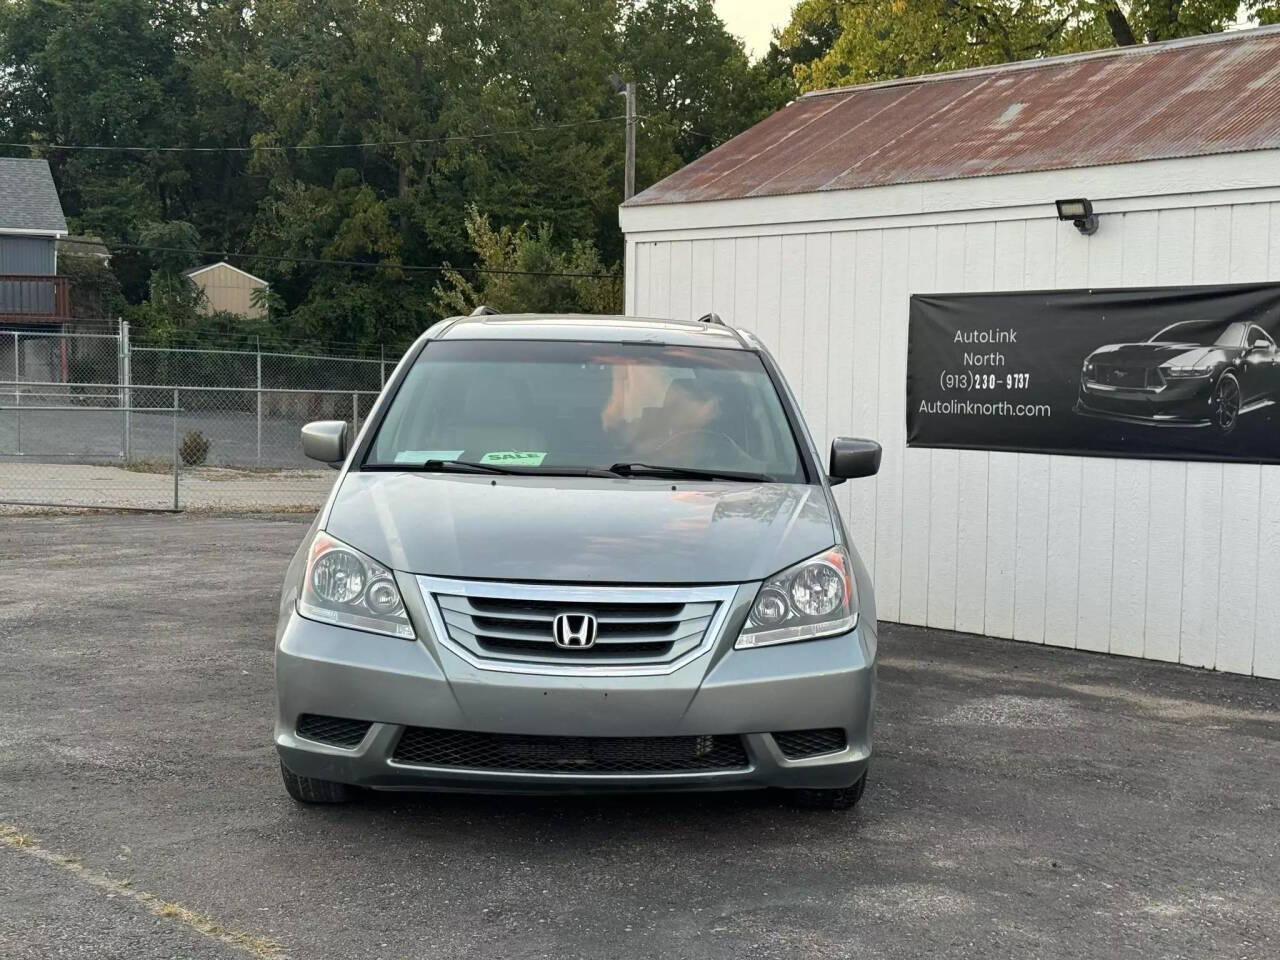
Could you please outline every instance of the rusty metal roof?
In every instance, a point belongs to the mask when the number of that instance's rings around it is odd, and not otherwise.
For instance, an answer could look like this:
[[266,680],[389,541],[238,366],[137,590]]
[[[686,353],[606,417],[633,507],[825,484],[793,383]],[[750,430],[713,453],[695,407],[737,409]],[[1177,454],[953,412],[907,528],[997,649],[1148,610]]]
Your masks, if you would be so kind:
[[1275,148],[1280,148],[1280,27],[1258,29],[940,74],[808,94],[636,196],[630,206],[817,192]]

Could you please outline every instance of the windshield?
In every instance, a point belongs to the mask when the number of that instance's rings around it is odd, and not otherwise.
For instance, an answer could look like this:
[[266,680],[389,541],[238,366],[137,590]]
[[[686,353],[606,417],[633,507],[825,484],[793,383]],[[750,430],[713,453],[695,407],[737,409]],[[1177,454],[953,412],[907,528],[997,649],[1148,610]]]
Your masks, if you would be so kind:
[[429,461],[459,461],[548,472],[570,468],[609,469],[619,464],[642,464],[714,472],[754,474],[782,482],[804,482],[804,470],[780,398],[759,356],[750,351],[641,344],[533,341],[458,341],[433,341],[422,351],[393,399],[365,461],[367,466],[421,465]]
[[1205,321],[1190,321],[1174,324],[1162,330],[1151,338],[1149,342],[1183,343],[1210,346],[1239,347],[1244,343],[1245,324],[1238,322],[1225,323],[1221,321]]

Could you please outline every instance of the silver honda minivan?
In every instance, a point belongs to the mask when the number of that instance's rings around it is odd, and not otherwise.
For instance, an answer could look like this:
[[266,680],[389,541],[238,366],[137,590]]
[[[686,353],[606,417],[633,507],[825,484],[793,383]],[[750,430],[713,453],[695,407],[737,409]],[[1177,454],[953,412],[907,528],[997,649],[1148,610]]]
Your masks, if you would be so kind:
[[343,421],[312,422],[301,432],[304,452],[341,470],[286,574],[277,632],[275,737],[286,791],[302,802],[342,802],[359,788],[522,793],[783,788],[801,805],[849,809],[863,794],[871,750],[877,625],[872,585],[837,511],[830,486],[877,472],[881,447],[868,440],[835,439],[824,465],[776,364],[759,340],[711,315],[698,322],[579,315],[498,315],[484,309],[434,326],[407,351],[354,440]]

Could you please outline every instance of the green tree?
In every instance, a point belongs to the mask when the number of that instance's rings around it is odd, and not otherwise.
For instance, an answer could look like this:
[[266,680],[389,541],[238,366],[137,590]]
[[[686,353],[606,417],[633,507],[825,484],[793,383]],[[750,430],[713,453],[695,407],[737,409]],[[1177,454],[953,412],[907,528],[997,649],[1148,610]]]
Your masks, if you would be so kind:
[[470,277],[455,269],[448,270],[434,288],[437,307],[442,316],[465,314],[482,304],[503,312],[558,312],[619,313],[622,309],[622,279],[619,269],[602,264],[594,247],[587,240],[575,239],[565,251],[555,244],[551,227],[545,223],[534,229],[526,222],[514,228],[507,226],[494,229],[488,217],[471,207],[464,225],[473,246],[478,270]]
[[[638,183],[642,188],[771,112],[794,94],[793,76],[776,61],[753,65],[704,0],[204,0],[0,0],[0,139],[31,145],[6,152],[49,157],[72,229],[102,236],[136,323],[165,336],[215,331],[178,277],[182,268],[207,259],[196,250],[223,250],[270,283],[275,299],[269,324],[282,335],[368,344],[403,341],[440,316],[432,272],[401,267],[454,263],[463,274],[482,257],[467,226],[469,205],[488,213],[494,230],[523,235],[520,257],[573,264],[593,256],[591,270],[615,271],[623,249],[615,215],[624,177],[621,104],[607,83],[610,73],[624,73],[640,85],[641,136]],[[540,299],[529,284],[512,303],[604,304],[591,290],[542,278],[548,292]],[[106,150],[52,150],[53,145],[89,145]],[[137,246],[172,246],[179,252],[136,250]]]
[[[471,250],[461,222],[468,201],[482,206],[503,222],[547,221],[563,236],[593,239],[613,198],[614,150],[599,121],[606,107],[612,3],[551,0],[537,4],[448,0],[405,0],[390,17],[386,7],[347,0],[262,0],[255,23],[266,39],[230,84],[263,115],[252,169],[269,183],[251,234],[255,250],[281,256],[360,261],[389,267],[378,271],[280,266],[268,276],[295,306],[293,317],[307,330],[327,329],[339,316],[352,318],[331,333],[345,338],[367,335],[358,313],[378,304],[378,334],[401,338],[421,328],[431,283],[395,269],[400,263],[465,262]],[[280,145],[352,144],[344,150],[279,150]],[[390,147],[361,147],[360,143],[395,141]],[[500,131],[545,128],[522,136]]]
[[637,187],[653,182],[772,113],[790,99],[794,89],[790,78],[749,63],[740,40],[728,32],[710,0],[627,0],[623,4],[620,59],[623,74],[637,83],[644,134],[638,149]]
[[99,237],[83,237],[84,243],[58,244],[57,275],[68,278],[70,290],[70,304],[72,317],[89,320],[113,319],[120,316],[126,305],[118,278],[112,269],[99,254],[101,248],[96,247]]
[[[102,236],[107,243],[137,243],[146,224],[173,220],[199,224],[201,237],[222,249],[240,244],[247,234],[258,192],[244,174],[244,157],[228,152],[199,153],[171,149],[243,142],[253,121],[219,83],[221,73],[211,52],[245,40],[231,28],[237,18],[217,4],[193,5],[167,0],[0,0],[0,115],[0,139],[33,144],[30,153],[48,157],[73,230]],[[126,296],[137,301],[148,294],[151,267],[146,257],[121,249],[111,260]],[[66,151],[47,149],[52,143],[127,148]]]
[[997,0],[801,0],[778,41],[776,60],[790,64],[800,89],[810,90],[1143,42],[1149,42],[1220,31],[1233,24],[1241,12],[1265,21],[1274,17],[1280,5],[1276,0],[1155,0],[1127,3],[1109,0]]
[[140,242],[155,249],[145,255],[151,266],[147,297],[141,304],[127,311],[127,317],[143,338],[156,342],[165,342],[187,333],[196,324],[203,302],[203,293],[185,276],[185,271],[198,264],[199,234],[194,226],[181,220],[160,223],[154,222],[143,225],[139,232]]

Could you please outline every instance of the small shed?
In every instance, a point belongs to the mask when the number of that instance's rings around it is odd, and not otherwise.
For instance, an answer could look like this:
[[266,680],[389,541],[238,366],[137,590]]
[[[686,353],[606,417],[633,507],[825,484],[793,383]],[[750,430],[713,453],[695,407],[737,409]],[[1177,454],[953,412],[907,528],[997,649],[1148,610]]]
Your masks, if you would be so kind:
[[[204,295],[201,308],[206,313],[220,312],[224,311],[255,319],[264,318],[268,312],[263,298],[270,285],[264,280],[223,261],[215,263],[188,270],[185,274]],[[255,291],[262,291],[261,295],[255,296]]]
[[[874,578],[880,619],[1280,678],[1280,393],[1222,395],[1263,369],[1280,375],[1276,301],[1280,280],[1280,30],[1260,29],[810,93],[633,198],[619,210],[625,239],[627,312],[690,319],[711,311],[763,337],[785,369],[821,449],[837,434],[877,438],[885,448],[880,476],[834,488],[847,526]],[[1163,399],[1202,385],[1202,399],[1163,413]],[[1098,419],[1085,415],[1117,397],[1134,406]],[[1221,338],[1204,342],[1197,324],[1221,324]]]

